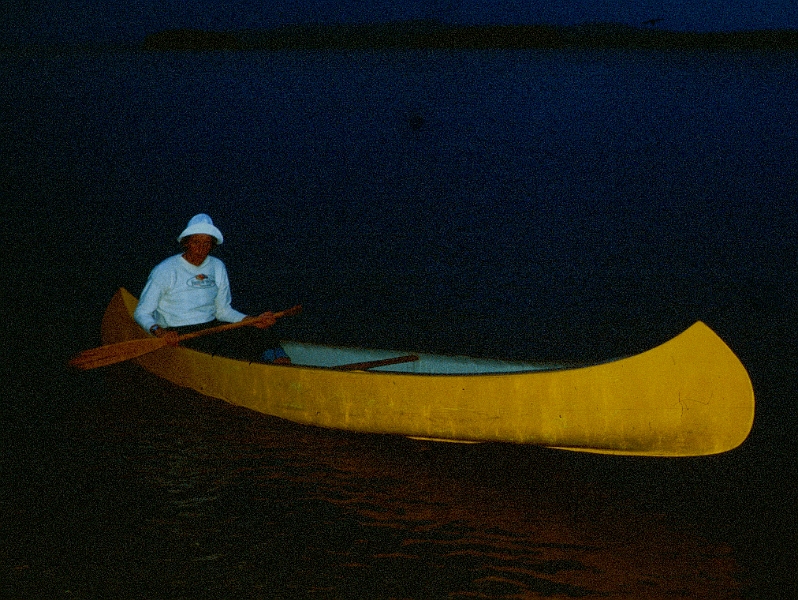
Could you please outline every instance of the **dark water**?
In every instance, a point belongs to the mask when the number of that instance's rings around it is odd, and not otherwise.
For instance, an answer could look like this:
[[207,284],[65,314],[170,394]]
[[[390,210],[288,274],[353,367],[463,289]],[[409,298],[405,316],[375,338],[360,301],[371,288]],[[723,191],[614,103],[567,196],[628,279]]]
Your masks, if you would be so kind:
[[[1,440],[0,595],[13,598],[68,597],[436,598],[440,597],[787,598],[794,596],[798,276],[797,218],[798,90],[794,54],[586,53],[535,52],[461,53],[202,54],[7,56],[0,61],[7,83],[0,92],[2,185],[4,382]],[[440,445],[306,428],[252,413],[168,385],[129,365],[79,374],[65,368],[69,355],[97,344],[101,312],[118,285],[139,293],[150,267],[175,250],[174,239],[192,213],[209,211],[227,237],[218,254],[229,265],[236,307],[249,311],[305,304],[303,316],[280,326],[284,336],[313,341],[539,360],[592,360],[638,352],[668,339],[699,318],[717,330],[749,369],[759,403],[754,431],[742,448],[720,456],[676,461],[602,457],[504,445]]]

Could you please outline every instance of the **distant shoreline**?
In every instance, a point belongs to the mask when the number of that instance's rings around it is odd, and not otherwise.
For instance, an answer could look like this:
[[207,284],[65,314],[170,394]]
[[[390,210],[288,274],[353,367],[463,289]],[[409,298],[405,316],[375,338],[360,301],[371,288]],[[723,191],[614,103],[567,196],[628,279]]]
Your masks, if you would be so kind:
[[465,50],[500,49],[551,49],[574,48],[746,50],[798,50],[798,30],[767,30],[699,33],[666,31],[654,28],[638,28],[610,23],[596,23],[567,27],[540,25],[518,26],[453,26],[423,21],[372,25],[318,25],[286,26],[274,29],[223,32],[186,29],[165,30],[147,36],[141,45],[142,49],[150,51],[190,50],[195,51],[230,50],[249,51],[352,49],[442,49]]
[[142,42],[55,44],[0,45],[0,52],[46,54],[75,53],[187,51],[370,50],[413,49],[444,50],[567,49],[622,49],[748,51],[798,51],[798,29],[774,29],[722,32],[677,32],[653,27],[635,27],[614,23],[590,23],[572,26],[530,25],[496,25],[474,26],[447,25],[433,21],[408,21],[382,24],[352,25],[288,25],[272,29],[229,31],[190,29],[167,29],[147,35]]

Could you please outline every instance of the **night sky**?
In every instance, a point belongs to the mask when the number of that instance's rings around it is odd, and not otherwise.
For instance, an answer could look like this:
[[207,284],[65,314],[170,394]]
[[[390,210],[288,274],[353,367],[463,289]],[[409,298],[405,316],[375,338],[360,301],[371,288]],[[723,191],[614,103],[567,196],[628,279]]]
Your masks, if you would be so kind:
[[651,19],[663,19],[656,24],[659,28],[676,31],[721,31],[786,28],[798,29],[798,2],[794,0],[529,0],[524,2],[507,0],[290,0],[141,0],[110,2],[103,0],[3,0],[0,4],[0,35],[5,45],[104,42],[137,42],[153,31],[177,28],[228,30],[247,28],[268,28],[286,24],[309,23],[368,23],[418,19],[431,19],[454,24],[541,24],[570,25],[599,21],[638,26]]

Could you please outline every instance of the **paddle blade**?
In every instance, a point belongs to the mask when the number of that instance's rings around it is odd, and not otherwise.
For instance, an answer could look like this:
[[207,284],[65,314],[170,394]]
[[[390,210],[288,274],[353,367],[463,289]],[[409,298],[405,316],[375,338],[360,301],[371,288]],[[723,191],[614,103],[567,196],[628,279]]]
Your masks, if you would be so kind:
[[142,338],[111,344],[88,350],[82,352],[69,361],[70,365],[81,370],[87,370],[121,362],[135,358],[159,349],[167,344],[166,340],[162,338]]

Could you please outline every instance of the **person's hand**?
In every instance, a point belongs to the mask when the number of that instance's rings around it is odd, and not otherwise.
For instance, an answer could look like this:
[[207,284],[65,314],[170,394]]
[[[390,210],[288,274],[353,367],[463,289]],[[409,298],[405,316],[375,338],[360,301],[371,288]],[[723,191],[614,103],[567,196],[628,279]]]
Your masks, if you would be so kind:
[[267,311],[257,316],[249,317],[246,319],[251,325],[261,329],[267,329],[275,324],[277,319],[272,311]]
[[177,332],[173,330],[166,329],[158,327],[154,330],[153,334],[159,338],[164,338],[169,346],[179,346],[179,336]]

